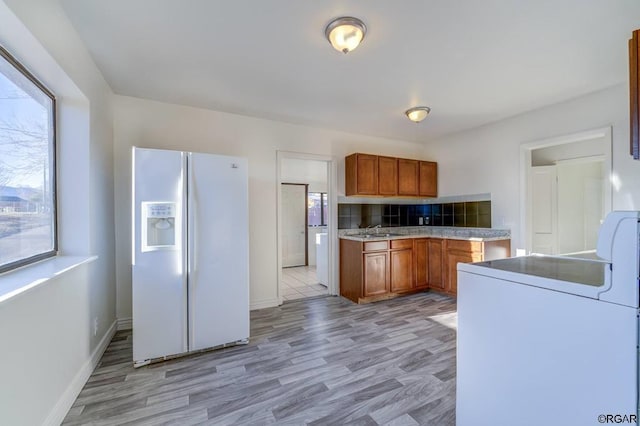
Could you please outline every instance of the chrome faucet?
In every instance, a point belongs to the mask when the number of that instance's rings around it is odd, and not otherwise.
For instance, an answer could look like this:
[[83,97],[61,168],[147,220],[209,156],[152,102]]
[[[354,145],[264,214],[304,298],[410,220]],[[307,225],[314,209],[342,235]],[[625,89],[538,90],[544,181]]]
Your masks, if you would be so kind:
[[372,228],[374,229],[376,234],[378,234],[379,230],[382,227],[380,226],[382,225],[378,224],[374,226],[373,225],[369,225],[367,228],[367,230]]
[[370,229],[375,229],[377,235],[379,228],[380,230],[381,226],[380,224],[376,225],[368,225],[364,230],[364,234],[367,235],[371,235]]

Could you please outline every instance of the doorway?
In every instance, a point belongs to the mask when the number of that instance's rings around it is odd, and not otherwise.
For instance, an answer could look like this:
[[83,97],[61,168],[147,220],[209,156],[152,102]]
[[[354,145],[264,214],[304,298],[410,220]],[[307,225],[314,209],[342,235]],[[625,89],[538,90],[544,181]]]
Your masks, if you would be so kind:
[[522,147],[522,168],[524,175],[523,205],[526,252],[544,254],[568,254],[595,251],[598,231],[603,219],[611,209],[611,133],[609,128],[529,144]]
[[335,217],[335,204],[332,186],[335,181],[334,159],[307,154],[278,152],[278,266],[279,270],[278,291],[280,303],[299,299],[336,294],[334,286],[334,263],[332,259],[334,251],[331,234],[337,234],[334,221],[330,218]]
[[307,204],[308,184],[301,184],[283,183],[281,186],[282,235],[282,267],[285,268],[308,265],[308,257],[307,242],[308,238],[307,225]]

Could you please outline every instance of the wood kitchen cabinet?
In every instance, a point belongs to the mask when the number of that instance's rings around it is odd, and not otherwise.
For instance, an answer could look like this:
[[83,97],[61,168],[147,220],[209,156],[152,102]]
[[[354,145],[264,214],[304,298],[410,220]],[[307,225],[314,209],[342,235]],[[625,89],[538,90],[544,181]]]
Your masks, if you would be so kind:
[[418,186],[419,192],[419,196],[424,197],[437,197],[437,163],[433,162],[421,161],[419,163],[419,181]]
[[403,239],[399,240],[390,240],[391,249],[389,253],[390,265],[390,288],[392,292],[403,292],[412,290],[414,288],[413,269],[413,243],[412,239]]
[[444,290],[444,262],[445,258],[444,253],[444,239],[430,238],[428,241],[428,254],[429,258],[428,265],[429,274],[428,281],[428,288],[441,291]]
[[357,303],[384,298],[389,294],[390,288],[389,241],[379,241],[363,242],[344,239],[340,239],[340,294],[345,297]]
[[428,238],[415,238],[413,248],[415,272],[414,275],[416,288],[428,288],[429,270],[428,242]]
[[455,296],[457,292],[457,264],[505,258],[510,256],[510,240],[476,241],[436,238],[408,238],[374,241],[359,241],[340,238],[340,295],[358,303],[364,303],[398,296],[402,294],[425,290],[431,290]]
[[453,295],[457,295],[457,263],[468,263],[492,260],[509,257],[510,255],[510,240],[480,241],[456,240],[450,239],[446,241],[445,278],[444,292]]
[[630,153],[636,160],[640,159],[640,29],[632,32],[632,37],[629,41],[629,72],[630,82],[629,86],[630,90]]
[[365,297],[389,293],[389,256],[386,250],[381,252],[363,253],[363,272],[364,276],[363,281],[363,290],[362,292]]
[[398,159],[394,157],[388,157],[378,156],[378,194],[382,196],[393,196],[397,195],[398,187]]
[[416,160],[402,159],[398,159],[398,189],[397,194],[400,196],[418,196],[419,190],[419,162]]
[[437,197],[437,163],[433,162],[357,153],[345,157],[345,195],[350,196],[383,196],[390,197],[394,196],[411,197]]
[[414,290],[413,268],[413,239],[405,239],[363,242],[345,239],[340,239],[340,294],[345,297],[357,303],[364,303],[393,297]]
[[347,196],[356,195],[378,195],[378,156],[373,155],[356,153],[345,158],[345,193]]
[[420,238],[414,240],[415,287],[419,289],[432,288],[440,291],[444,289],[443,271],[444,249],[443,240],[436,238]]

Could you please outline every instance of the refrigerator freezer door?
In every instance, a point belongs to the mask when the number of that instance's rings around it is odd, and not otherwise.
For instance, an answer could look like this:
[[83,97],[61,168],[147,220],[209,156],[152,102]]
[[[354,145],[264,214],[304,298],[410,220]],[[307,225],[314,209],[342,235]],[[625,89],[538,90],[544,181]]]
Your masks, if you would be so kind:
[[140,364],[150,359],[185,352],[187,348],[186,274],[183,246],[184,227],[182,195],[184,182],[183,178],[185,161],[183,152],[134,148],[133,223],[132,296],[133,300],[133,362]]
[[248,176],[246,159],[191,153],[189,164],[189,238],[189,319],[190,351],[197,350],[247,339],[249,335],[248,209]]

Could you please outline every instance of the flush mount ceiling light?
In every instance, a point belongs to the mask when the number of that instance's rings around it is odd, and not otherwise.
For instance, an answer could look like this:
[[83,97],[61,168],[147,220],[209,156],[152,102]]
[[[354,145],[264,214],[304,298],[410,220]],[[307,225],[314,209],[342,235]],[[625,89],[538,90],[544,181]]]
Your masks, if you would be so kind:
[[425,106],[418,106],[409,109],[405,111],[405,115],[413,122],[418,123],[424,120],[430,112],[430,108]]
[[325,36],[336,50],[346,54],[355,49],[362,41],[366,33],[366,26],[361,20],[353,17],[340,17],[330,22],[325,29]]

